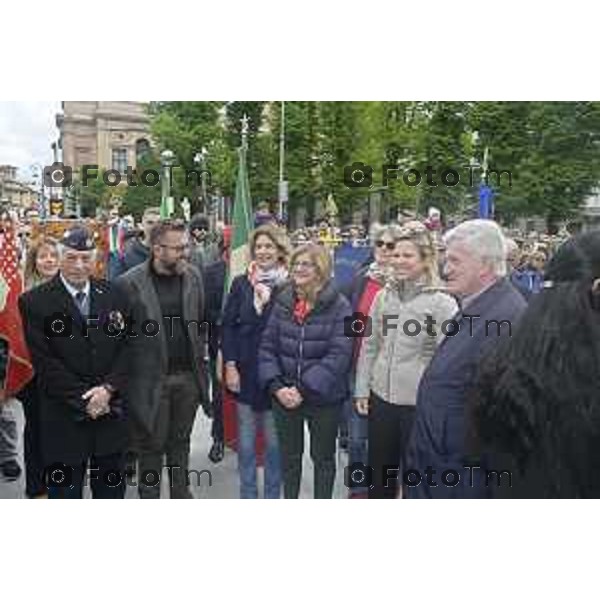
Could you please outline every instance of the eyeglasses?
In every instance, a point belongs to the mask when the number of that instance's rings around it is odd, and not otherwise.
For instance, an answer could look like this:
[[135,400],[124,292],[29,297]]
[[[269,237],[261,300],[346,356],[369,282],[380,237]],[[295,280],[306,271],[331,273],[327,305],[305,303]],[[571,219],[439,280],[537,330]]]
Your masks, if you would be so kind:
[[190,247],[189,243],[186,245],[182,245],[172,246],[164,244],[163,244],[158,245],[162,248],[164,248],[175,251],[176,252],[183,252],[187,251]]
[[376,241],[375,242],[375,247],[377,248],[381,248],[385,247],[386,249],[390,251],[394,250],[396,246],[396,242],[386,242],[382,240],[378,240]]
[[297,262],[292,265],[292,270],[307,269],[312,269],[316,267],[316,266],[313,262],[307,261],[301,261]]

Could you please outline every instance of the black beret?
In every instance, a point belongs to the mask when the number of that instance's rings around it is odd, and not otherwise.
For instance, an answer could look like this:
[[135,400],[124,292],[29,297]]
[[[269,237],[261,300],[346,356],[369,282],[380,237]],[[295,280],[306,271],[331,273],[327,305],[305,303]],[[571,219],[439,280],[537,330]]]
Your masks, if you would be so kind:
[[82,227],[74,227],[65,232],[62,239],[62,244],[69,248],[80,251],[86,251],[93,250],[95,247],[94,239],[91,233],[86,229]]

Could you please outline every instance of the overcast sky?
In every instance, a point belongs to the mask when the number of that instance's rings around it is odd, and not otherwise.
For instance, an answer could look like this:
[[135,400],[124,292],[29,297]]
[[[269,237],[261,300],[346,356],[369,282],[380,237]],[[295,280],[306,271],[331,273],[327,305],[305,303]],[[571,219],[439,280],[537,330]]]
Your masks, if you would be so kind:
[[52,155],[51,144],[58,139],[58,130],[55,123],[55,116],[60,110],[60,101],[24,101],[18,102],[0,101],[0,164],[9,164],[19,168],[18,177],[26,182],[31,180],[31,165],[38,162],[43,166],[52,163]]

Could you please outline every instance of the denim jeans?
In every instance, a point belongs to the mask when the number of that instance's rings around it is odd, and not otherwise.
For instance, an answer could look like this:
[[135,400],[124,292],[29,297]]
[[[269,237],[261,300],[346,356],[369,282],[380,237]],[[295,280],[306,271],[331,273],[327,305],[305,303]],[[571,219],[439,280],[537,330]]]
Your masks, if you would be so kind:
[[18,443],[17,418],[16,414],[17,402],[12,398],[0,403],[0,464],[12,460],[17,460],[18,450],[17,451]]
[[247,499],[254,499],[258,497],[256,445],[257,431],[262,428],[265,444],[264,471],[264,497],[268,499],[280,499],[281,483],[280,453],[272,411],[255,411],[246,404],[237,401],[238,439],[238,463],[240,479],[240,498]]

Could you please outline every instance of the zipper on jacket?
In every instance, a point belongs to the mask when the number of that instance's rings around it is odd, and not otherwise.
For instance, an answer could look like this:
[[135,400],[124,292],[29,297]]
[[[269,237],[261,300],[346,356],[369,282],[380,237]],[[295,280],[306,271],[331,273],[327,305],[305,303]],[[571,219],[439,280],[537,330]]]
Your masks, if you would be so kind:
[[299,347],[298,357],[297,378],[297,386],[299,389],[301,382],[301,375],[303,355],[303,347],[304,343],[305,331],[306,319],[301,326],[301,333]]

